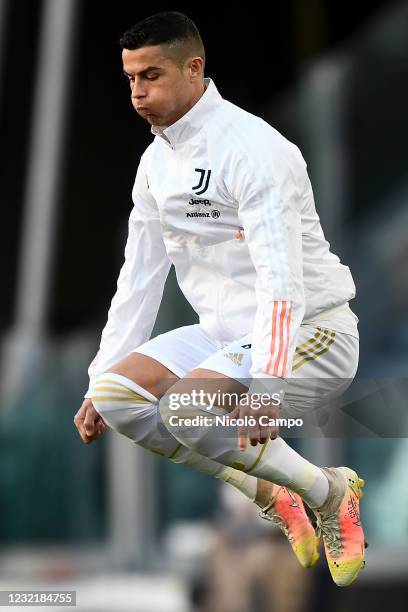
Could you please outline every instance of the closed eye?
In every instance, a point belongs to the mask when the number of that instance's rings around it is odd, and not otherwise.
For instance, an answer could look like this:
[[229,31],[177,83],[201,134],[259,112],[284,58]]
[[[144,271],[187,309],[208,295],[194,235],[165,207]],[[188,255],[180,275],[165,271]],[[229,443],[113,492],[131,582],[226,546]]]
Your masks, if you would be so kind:
[[[156,80],[161,76],[160,73],[155,72],[154,73],[152,68],[148,69],[140,72],[139,75],[140,78],[145,79],[149,81],[152,81]],[[125,71],[123,71],[124,74],[127,79],[130,83],[134,82],[136,77],[134,75],[130,74]]]

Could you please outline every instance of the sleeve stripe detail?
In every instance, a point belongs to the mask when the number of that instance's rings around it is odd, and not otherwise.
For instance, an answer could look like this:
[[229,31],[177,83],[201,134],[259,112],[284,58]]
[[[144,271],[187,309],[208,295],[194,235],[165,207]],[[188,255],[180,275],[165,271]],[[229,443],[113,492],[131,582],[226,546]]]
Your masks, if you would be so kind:
[[292,304],[290,304],[290,306],[286,323],[287,324],[286,335],[287,340],[286,343],[284,356],[283,369],[283,376],[286,376],[286,368],[287,364],[288,350],[290,342],[290,329],[292,310]]
[[[272,332],[271,343],[270,352],[271,356],[273,355],[275,351],[276,337],[276,322],[278,306],[278,301],[274,301],[274,305],[272,319]],[[267,369],[268,370],[271,364],[271,358],[268,364]]]
[[288,351],[290,340],[290,327],[292,311],[292,306],[291,302],[274,300],[272,319],[272,332],[270,352],[270,357],[265,372],[272,375],[285,377],[286,373]]
[[286,301],[283,301],[281,311],[279,325],[279,348],[274,367],[273,374],[274,376],[278,376],[278,371],[279,365],[284,347],[284,328],[286,313]]

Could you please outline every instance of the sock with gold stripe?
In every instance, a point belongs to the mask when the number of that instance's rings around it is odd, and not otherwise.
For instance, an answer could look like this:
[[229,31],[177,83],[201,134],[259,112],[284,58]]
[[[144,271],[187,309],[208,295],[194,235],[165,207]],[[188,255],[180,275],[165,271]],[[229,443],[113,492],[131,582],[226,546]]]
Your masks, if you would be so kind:
[[254,500],[257,492],[257,479],[231,467],[217,462],[194,451],[180,443],[168,430],[163,424],[159,410],[159,400],[145,389],[127,377],[114,373],[107,372],[97,377],[92,393],[92,401],[95,408],[105,421],[109,427],[147,449],[165,457],[176,463],[183,464],[230,484],[241,491],[249,499]]
[[288,488],[298,493],[308,505],[315,507],[320,506],[326,499],[328,492],[328,481],[322,470],[305,459],[293,449],[281,438],[269,440],[262,445],[252,446],[248,443],[246,450],[239,450],[237,444],[236,428],[226,428],[216,425],[216,416],[213,409],[211,414],[192,404],[184,408],[180,406],[177,412],[177,417],[169,408],[170,397],[165,395],[160,402],[160,406],[163,422],[170,432],[186,447],[217,462],[259,478]]

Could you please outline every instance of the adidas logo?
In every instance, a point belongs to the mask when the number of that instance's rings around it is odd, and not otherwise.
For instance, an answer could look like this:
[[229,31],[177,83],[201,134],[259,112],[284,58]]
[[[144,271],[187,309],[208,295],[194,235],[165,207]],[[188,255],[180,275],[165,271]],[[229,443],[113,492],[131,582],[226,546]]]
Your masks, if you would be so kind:
[[232,361],[237,365],[240,366],[242,362],[243,356],[244,356],[243,353],[227,353],[229,354],[225,354],[224,356]]

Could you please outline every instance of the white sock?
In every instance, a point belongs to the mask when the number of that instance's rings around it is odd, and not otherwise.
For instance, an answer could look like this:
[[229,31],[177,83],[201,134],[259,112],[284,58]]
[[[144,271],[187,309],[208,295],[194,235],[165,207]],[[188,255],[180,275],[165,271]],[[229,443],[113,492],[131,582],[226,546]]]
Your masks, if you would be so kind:
[[255,499],[257,488],[257,478],[251,476],[204,456],[183,445],[169,433],[163,424],[159,410],[159,400],[147,391],[126,377],[113,373],[105,373],[98,377],[95,383],[92,399],[94,407],[112,429],[124,435],[140,445],[177,463],[187,465],[196,470],[214,477],[235,487],[251,500]]
[[207,474],[225,482],[233,486],[241,492],[252,501],[254,501],[257,493],[257,478],[253,476],[244,473],[231,467],[226,466],[193,451],[179,443],[179,447],[174,454],[168,458],[175,463],[187,465],[197,471]]
[[[177,419],[172,421],[182,425],[170,425],[169,417],[175,413],[169,410],[168,398],[164,397],[160,403],[161,412],[164,423],[169,430],[183,445],[200,454],[225,465],[279,485],[285,486],[299,494],[306,503],[312,507],[318,507],[325,501],[328,491],[328,481],[322,470],[305,459],[294,450],[281,438],[269,440],[263,445],[252,446],[248,445],[246,450],[242,451],[237,448],[237,437],[233,430],[228,431],[214,425],[216,417],[191,404],[184,410],[181,406],[177,413]],[[192,418],[205,415],[209,420],[206,425],[184,425],[183,418]]]
[[[247,451],[236,451],[224,453],[216,458],[219,462],[226,462],[233,467],[241,467],[240,462],[236,460],[236,455],[240,453],[244,454],[248,471],[254,476],[286,487],[298,493],[310,507],[318,507],[323,504],[327,497],[329,486],[327,478],[321,469],[305,459],[287,444],[283,439],[278,437],[274,440],[269,440],[266,444],[248,448]],[[229,457],[235,459],[229,464]]]

